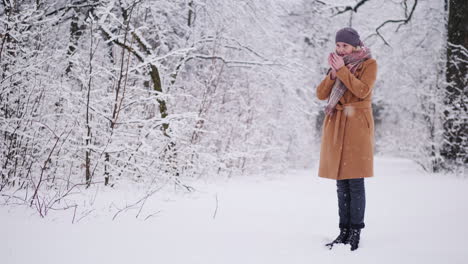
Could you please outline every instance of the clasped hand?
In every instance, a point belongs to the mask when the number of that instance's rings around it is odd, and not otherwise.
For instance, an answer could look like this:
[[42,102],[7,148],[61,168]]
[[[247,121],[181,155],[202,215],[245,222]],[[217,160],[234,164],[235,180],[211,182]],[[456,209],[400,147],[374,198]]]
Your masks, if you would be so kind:
[[332,70],[331,74],[333,79],[334,79],[336,75],[336,71],[337,71],[342,67],[345,65],[344,62],[343,58],[335,53],[330,53],[328,58],[328,62]]

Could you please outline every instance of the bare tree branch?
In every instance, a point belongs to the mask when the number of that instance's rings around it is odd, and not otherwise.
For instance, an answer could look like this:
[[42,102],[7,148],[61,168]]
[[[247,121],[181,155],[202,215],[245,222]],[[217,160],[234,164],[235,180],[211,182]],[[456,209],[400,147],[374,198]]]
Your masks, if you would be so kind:
[[339,11],[339,12],[332,16],[332,17],[342,14],[346,12],[351,11],[356,13],[359,7],[363,5],[365,3],[369,1],[370,0],[361,0],[361,1],[357,3],[354,7],[350,6],[346,6],[344,9]]
[[379,30],[384,26],[387,24],[392,23],[402,23],[397,27],[396,31],[398,31],[401,26],[407,24],[411,19],[418,3],[418,0],[415,0],[411,10],[409,14],[407,15],[405,19],[398,19],[388,20],[384,22],[376,28],[376,33],[369,36],[370,37],[376,35],[382,39],[385,44],[385,45],[390,46],[390,45],[385,39]]

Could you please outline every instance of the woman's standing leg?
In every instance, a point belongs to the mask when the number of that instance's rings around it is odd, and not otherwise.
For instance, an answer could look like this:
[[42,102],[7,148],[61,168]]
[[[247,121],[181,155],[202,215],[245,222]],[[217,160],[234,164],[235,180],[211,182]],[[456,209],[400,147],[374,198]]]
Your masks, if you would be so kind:
[[351,219],[351,215],[350,208],[351,204],[350,187],[349,180],[337,180],[337,193],[338,197],[339,219],[339,228],[348,228],[350,227]]
[[346,242],[351,245],[351,250],[356,250],[358,247],[360,239],[360,235],[361,229],[365,227],[364,220],[365,207],[366,203],[365,191],[364,182],[364,178],[359,178],[357,179],[350,179],[349,182],[351,200],[350,213],[350,227],[351,227],[348,238]]
[[365,211],[366,201],[365,193],[364,178],[359,178],[357,179],[350,179],[349,181],[350,199],[351,197],[350,206],[350,227],[354,229],[361,229],[365,227],[364,218]]
[[348,180],[337,180],[338,207],[339,211],[339,223],[340,233],[337,238],[330,243],[326,244],[331,250],[334,244],[345,243],[348,239],[349,233],[350,227],[349,229],[350,221],[350,190]]

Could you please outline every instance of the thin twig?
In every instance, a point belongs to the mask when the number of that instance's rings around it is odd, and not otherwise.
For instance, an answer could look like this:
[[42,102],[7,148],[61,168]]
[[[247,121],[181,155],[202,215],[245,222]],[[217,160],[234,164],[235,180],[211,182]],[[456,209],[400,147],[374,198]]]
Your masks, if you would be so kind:
[[[165,186],[165,184],[148,193],[144,195],[144,196],[134,203],[126,206],[122,209],[121,209],[116,213],[114,215],[112,219],[113,220],[115,220],[117,216],[121,213],[138,205],[139,203],[144,202],[155,193],[160,190]],[[141,207],[140,210],[141,212]]]
[[217,214],[218,208],[218,197],[217,192],[215,196],[216,204],[215,210],[213,215],[213,219],[215,219]]

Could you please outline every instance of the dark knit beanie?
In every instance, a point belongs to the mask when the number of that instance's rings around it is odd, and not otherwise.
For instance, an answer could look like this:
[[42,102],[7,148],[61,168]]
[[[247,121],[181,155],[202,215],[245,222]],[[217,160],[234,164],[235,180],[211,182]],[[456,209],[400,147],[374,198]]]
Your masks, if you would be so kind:
[[347,43],[351,45],[356,47],[361,45],[361,42],[360,37],[357,31],[350,27],[346,27],[341,29],[336,33],[335,43],[338,42],[342,42]]

